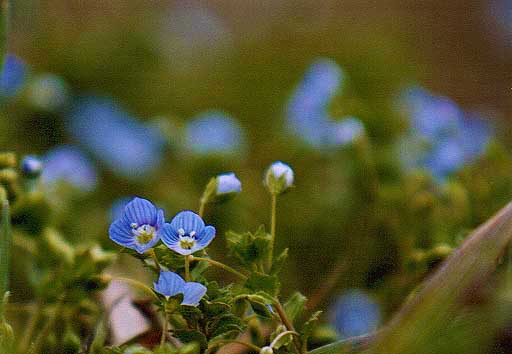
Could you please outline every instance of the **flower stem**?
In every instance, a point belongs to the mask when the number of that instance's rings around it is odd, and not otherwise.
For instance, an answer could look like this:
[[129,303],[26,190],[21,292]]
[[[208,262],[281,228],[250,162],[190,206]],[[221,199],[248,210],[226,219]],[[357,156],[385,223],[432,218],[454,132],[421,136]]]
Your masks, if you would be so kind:
[[148,251],[154,262],[157,270],[159,273],[161,270],[161,268],[156,254],[153,248],[150,248]]
[[193,257],[190,255],[186,255],[185,258],[185,264],[184,262],[185,270],[185,280],[187,281],[191,281],[190,270],[190,257]]
[[273,348],[280,339],[285,336],[290,335],[297,337],[299,337],[299,335],[297,332],[288,330],[281,333],[277,336],[275,338],[271,343],[270,346],[271,347]]
[[240,278],[244,280],[245,280],[249,279],[245,275],[230,267],[220,262],[207,258],[191,256],[191,261],[205,261],[209,263],[214,266],[221,268],[236,275]]
[[271,220],[270,224],[271,230],[270,228],[271,237],[268,257],[267,266],[269,272],[271,268],[273,261],[273,254],[275,241],[276,225],[276,221],[277,199],[277,194],[273,193],[272,192],[271,213]]
[[151,295],[155,298],[158,299],[158,297],[153,290],[141,282],[133,279],[122,277],[106,275],[108,281],[109,280],[114,280],[118,281],[123,282],[132,286],[138,288]]
[[164,307],[164,321],[162,327],[162,331],[160,345],[161,346],[165,345],[166,339],[168,328],[169,320],[167,312]]
[[[276,310],[281,320],[281,321],[288,331],[295,332],[296,334],[296,332],[292,323],[288,318],[285,311],[280,302],[277,298],[275,299],[274,300],[274,307]],[[293,341],[296,349],[298,353],[302,353],[301,346],[297,338],[295,337]]]
[[206,202],[205,198],[201,198],[200,201],[199,209],[198,211],[198,215],[202,218],[204,215],[205,210],[207,202]]

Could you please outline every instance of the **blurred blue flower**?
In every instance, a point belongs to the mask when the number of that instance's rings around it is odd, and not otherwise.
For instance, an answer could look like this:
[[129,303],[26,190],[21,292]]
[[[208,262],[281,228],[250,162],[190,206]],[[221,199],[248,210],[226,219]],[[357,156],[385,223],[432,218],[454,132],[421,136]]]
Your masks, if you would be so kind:
[[21,162],[21,170],[23,175],[30,178],[34,178],[40,176],[43,170],[43,164],[40,158],[36,156],[32,155],[26,155]]
[[381,318],[379,305],[371,299],[368,295],[361,291],[356,289],[351,289],[340,296],[334,305],[332,310],[331,321],[339,335],[342,339],[367,334],[377,329]]
[[346,145],[351,143],[363,136],[366,132],[364,124],[358,119],[353,117],[347,117],[337,122],[333,122],[333,137],[335,145]]
[[166,140],[154,127],[148,127],[125,111],[110,98],[87,97],[79,100],[70,113],[68,121],[68,128],[70,133],[115,173],[128,178],[140,178],[154,171],[160,164],[163,159]]
[[61,145],[47,152],[42,158],[44,167],[41,178],[43,183],[48,186],[53,185],[61,181],[63,181],[79,189],[90,191],[96,187],[97,181],[97,172],[95,166],[83,152],[76,147],[68,145]]
[[109,235],[111,240],[122,246],[130,248],[142,253],[153,247],[160,240],[160,233],[165,222],[163,210],[157,208],[148,200],[140,198],[135,198],[125,206],[124,215],[112,223],[109,229]]
[[221,174],[217,176],[217,189],[216,193],[219,195],[225,194],[238,193],[241,191],[241,183],[234,173],[224,173],[226,174]]
[[196,116],[187,124],[185,134],[187,148],[192,152],[199,155],[218,154],[227,154],[240,153],[244,147],[245,139],[242,128],[238,122],[223,112],[217,111],[206,111]]
[[182,211],[175,216],[170,223],[165,224],[161,238],[165,245],[174,251],[182,255],[189,255],[208,246],[215,236],[215,228],[212,226],[205,226],[204,222],[200,216],[191,211]]
[[5,59],[0,76],[0,97],[11,97],[17,94],[24,84],[28,76],[26,64],[19,58],[12,54],[8,54]]
[[37,108],[49,111],[54,111],[64,106],[67,102],[69,98],[69,90],[67,84],[64,79],[56,75],[47,73],[36,76],[30,83],[28,87],[28,98],[32,105],[33,105]]
[[307,71],[303,79],[294,92],[288,103],[287,112],[287,117],[288,127],[293,134],[299,137],[304,141],[314,147],[324,147],[336,143],[337,138],[333,138],[333,122],[328,110],[329,103],[339,91],[343,80],[344,74],[341,68],[333,61],[326,58],[320,58],[315,61]]
[[171,297],[179,294],[183,294],[182,305],[194,306],[198,306],[199,302],[206,293],[207,289],[204,285],[196,282],[187,282],[181,278],[178,274],[170,271],[161,271],[159,278],[157,283],[154,283],[154,287],[155,291],[167,297]]
[[414,87],[405,91],[400,100],[400,105],[409,116],[411,120],[411,128],[409,133],[400,143],[400,155],[406,168],[424,168],[430,171],[437,180],[442,181],[449,175],[482,154],[493,134],[493,130],[489,122],[473,114],[466,114],[452,101],[446,97],[436,96],[421,88]]

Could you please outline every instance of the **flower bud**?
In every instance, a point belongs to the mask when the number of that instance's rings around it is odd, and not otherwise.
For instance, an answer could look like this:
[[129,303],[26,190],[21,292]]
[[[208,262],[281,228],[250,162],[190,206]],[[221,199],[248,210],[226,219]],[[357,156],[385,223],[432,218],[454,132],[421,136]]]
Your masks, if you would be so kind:
[[282,162],[278,161],[273,163],[272,163],[266,172],[264,182],[265,185],[271,194],[277,195],[283,193],[293,185],[294,179],[294,173],[290,166]]
[[272,354],[274,353],[273,349],[269,346],[264,346],[266,347],[262,347],[259,353],[260,354]]
[[241,192],[241,183],[234,173],[231,172],[218,175],[210,180],[206,187],[202,198],[204,203],[216,202],[220,202],[225,201],[233,197],[237,194]]
[[41,160],[37,157],[32,155],[25,156],[21,163],[21,171],[23,175],[24,176],[28,178],[35,178],[39,177],[43,169],[43,164]]

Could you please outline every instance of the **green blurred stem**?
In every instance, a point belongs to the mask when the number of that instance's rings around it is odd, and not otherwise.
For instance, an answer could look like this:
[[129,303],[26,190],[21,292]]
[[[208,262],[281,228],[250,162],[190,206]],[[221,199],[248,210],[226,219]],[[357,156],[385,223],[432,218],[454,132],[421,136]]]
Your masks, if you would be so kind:
[[106,275],[107,279],[108,280],[112,281],[113,280],[120,281],[133,286],[134,287],[138,288],[151,295],[156,299],[158,299],[158,297],[153,290],[141,282],[133,279],[122,277]]
[[156,254],[153,248],[151,248],[148,251],[154,262],[157,270],[159,273],[161,270],[161,268]]
[[190,264],[191,258],[189,257],[193,257],[190,255],[186,255],[185,258],[185,265],[184,263],[185,269],[185,279],[186,281],[190,281],[191,280],[190,271]]
[[200,202],[198,214],[201,218],[205,215],[204,214],[207,202],[206,201],[204,197],[203,196],[200,200]]
[[268,257],[267,267],[269,271],[270,271],[273,261],[273,254],[275,241],[276,225],[276,221],[277,199],[277,194],[273,193],[272,192],[271,211],[271,222],[270,224],[271,228],[270,232],[271,234],[271,238]]
[[28,323],[22,336],[18,347],[20,353],[26,353],[30,345],[31,340],[36,327],[42,316],[43,312],[43,307],[41,303],[36,303],[34,312],[30,318]]
[[[5,189],[0,187],[0,201],[1,205],[0,226],[0,299],[4,297],[4,295],[8,290],[10,257],[11,237],[12,239],[11,231],[10,208]],[[0,301],[0,315],[3,315],[3,301]]]
[[67,294],[63,293],[60,297],[57,303],[56,303],[54,311],[50,318],[47,321],[45,325],[41,330],[36,338],[32,347],[29,352],[33,354],[39,354],[44,343],[48,335],[52,330],[61,314],[65,300]]
[[236,275],[240,278],[244,280],[245,280],[249,279],[245,275],[230,267],[222,263],[208,258],[198,257],[196,257],[191,255],[189,256],[191,261],[205,261],[216,267],[223,269]]
[[[288,331],[291,332],[296,333],[296,332],[292,323],[288,318],[284,309],[279,300],[279,299],[275,298],[274,301],[274,307],[276,310],[281,320],[281,321]],[[300,343],[297,337],[294,337],[294,338],[293,342],[298,353],[304,354],[304,352],[301,347]]]
[[167,312],[164,307],[164,321],[162,327],[162,333],[161,335],[160,346],[162,346],[165,344],[167,335],[169,320]]

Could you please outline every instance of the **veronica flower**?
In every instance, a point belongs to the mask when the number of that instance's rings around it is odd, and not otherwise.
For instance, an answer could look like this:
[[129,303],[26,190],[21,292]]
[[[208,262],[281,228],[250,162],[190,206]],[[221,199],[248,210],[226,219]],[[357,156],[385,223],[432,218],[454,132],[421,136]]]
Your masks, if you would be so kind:
[[124,212],[123,216],[112,223],[109,229],[109,233],[110,239],[122,246],[130,248],[142,253],[156,245],[160,238],[160,234],[164,224],[164,215],[163,210],[156,208],[150,201],[140,198],[135,198],[125,206]]
[[224,173],[226,174],[221,174],[217,176],[217,187],[216,194],[219,195],[233,194],[240,193],[241,189],[241,183],[234,173]]
[[243,148],[245,142],[243,131],[238,122],[223,112],[217,111],[207,111],[193,118],[187,125],[185,130],[186,144],[187,148],[193,153],[199,155],[222,154],[228,154],[239,153]]
[[333,314],[331,317],[331,321],[336,329],[341,338],[348,338],[366,334],[376,329],[380,322],[380,306],[372,300],[368,295],[361,291],[356,289],[347,291],[347,292],[339,297],[333,308]]
[[67,123],[69,132],[97,158],[104,163],[113,171],[121,176],[134,179],[143,177],[152,172],[158,167],[163,159],[166,139],[155,129],[144,124],[127,112],[112,100],[107,98],[87,97],[80,100],[72,109]]
[[328,111],[328,106],[331,101],[339,91],[344,76],[341,68],[332,60],[325,58],[319,58],[308,69],[303,79],[294,92],[288,103],[287,110],[287,117],[288,127],[292,134],[297,136],[310,145],[317,148],[323,147],[331,145],[333,141],[332,118]]
[[7,97],[11,97],[17,94],[26,81],[27,75],[27,68],[25,63],[20,59],[12,54],[8,54],[4,59],[3,68],[0,62],[0,96]]
[[208,246],[215,236],[215,228],[212,226],[205,226],[204,222],[200,216],[191,211],[182,211],[175,216],[170,223],[165,223],[162,234],[162,240],[167,247],[182,255],[189,255]]
[[80,189],[87,191],[93,190],[97,184],[97,172],[95,166],[85,154],[81,150],[76,147],[68,145],[61,145],[49,151],[42,157],[44,167],[41,177],[43,184],[48,186],[53,185],[61,181],[68,183],[74,187]]
[[265,174],[264,184],[268,188],[271,193],[275,194],[279,194],[283,192],[292,186],[294,181],[294,173],[290,166],[280,161],[276,161],[270,165]]
[[154,287],[155,291],[167,297],[171,297],[179,294],[183,294],[182,305],[194,306],[198,306],[199,302],[206,293],[207,289],[204,285],[196,282],[187,282],[181,278],[178,274],[170,271],[161,271],[159,278],[157,283],[154,283]]

